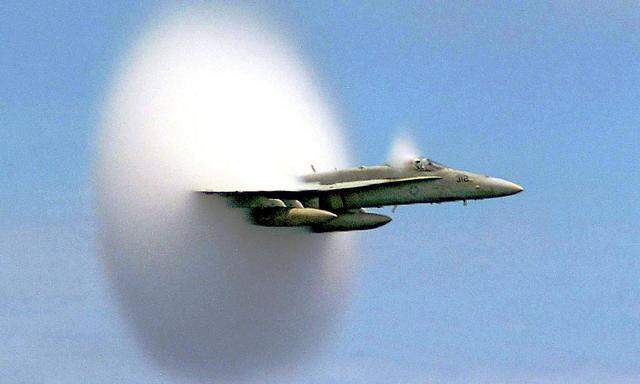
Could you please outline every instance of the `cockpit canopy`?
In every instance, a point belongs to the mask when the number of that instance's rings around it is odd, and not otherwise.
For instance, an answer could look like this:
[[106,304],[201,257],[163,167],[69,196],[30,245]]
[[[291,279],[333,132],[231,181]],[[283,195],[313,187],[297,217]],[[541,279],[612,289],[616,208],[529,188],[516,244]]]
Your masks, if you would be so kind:
[[423,171],[434,171],[445,168],[445,166],[427,158],[417,158],[413,160],[413,165],[416,170]]

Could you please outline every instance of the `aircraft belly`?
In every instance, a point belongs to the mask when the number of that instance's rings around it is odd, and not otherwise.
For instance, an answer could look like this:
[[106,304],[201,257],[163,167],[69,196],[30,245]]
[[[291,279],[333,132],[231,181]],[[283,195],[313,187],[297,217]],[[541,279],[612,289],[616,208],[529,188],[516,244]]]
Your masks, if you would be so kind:
[[345,208],[374,207],[389,205],[398,205],[419,203],[434,202],[440,201],[443,193],[441,184],[437,181],[427,182],[422,182],[410,183],[394,186],[381,186],[363,190],[344,192],[342,196]]

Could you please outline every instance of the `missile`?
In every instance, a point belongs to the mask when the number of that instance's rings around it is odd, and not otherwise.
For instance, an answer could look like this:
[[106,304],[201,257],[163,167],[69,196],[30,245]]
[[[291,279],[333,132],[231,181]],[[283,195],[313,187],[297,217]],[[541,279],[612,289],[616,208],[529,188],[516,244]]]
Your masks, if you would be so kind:
[[370,213],[359,210],[357,211],[341,213],[335,218],[320,224],[312,226],[312,231],[317,232],[349,231],[356,230],[363,230],[376,228],[384,225],[388,223],[392,220],[389,216],[378,214]]
[[337,217],[334,213],[324,210],[312,208],[299,208],[277,207],[262,207],[252,209],[250,213],[251,218],[254,224],[263,226],[278,227],[308,226],[319,225]]

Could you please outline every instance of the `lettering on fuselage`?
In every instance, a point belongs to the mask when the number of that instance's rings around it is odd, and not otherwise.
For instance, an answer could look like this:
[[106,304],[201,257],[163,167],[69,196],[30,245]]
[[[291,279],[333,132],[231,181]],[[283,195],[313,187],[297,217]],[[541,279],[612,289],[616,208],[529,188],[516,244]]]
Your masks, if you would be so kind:
[[457,183],[466,182],[464,183],[469,182],[469,177],[466,175],[458,175],[456,181]]

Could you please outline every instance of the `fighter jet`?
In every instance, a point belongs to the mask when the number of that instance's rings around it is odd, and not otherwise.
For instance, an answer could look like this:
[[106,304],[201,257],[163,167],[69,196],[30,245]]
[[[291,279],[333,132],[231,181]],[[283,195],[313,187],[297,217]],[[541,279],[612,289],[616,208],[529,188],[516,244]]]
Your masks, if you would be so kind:
[[251,222],[256,225],[271,227],[305,227],[314,232],[352,231],[374,229],[389,223],[393,219],[386,215],[368,212],[363,208],[374,208],[424,203],[439,203],[456,201],[479,200],[513,195],[523,191],[522,187],[512,182],[448,167],[427,158],[417,157],[396,165],[364,166],[319,173],[315,172],[301,177],[301,187],[281,190],[252,190],[230,191],[202,190],[201,193],[219,195],[228,198],[234,206],[246,209]]

